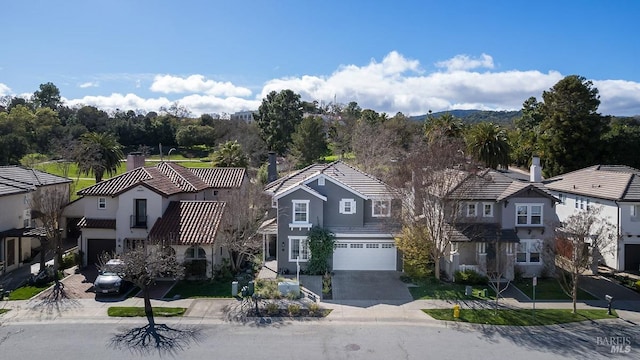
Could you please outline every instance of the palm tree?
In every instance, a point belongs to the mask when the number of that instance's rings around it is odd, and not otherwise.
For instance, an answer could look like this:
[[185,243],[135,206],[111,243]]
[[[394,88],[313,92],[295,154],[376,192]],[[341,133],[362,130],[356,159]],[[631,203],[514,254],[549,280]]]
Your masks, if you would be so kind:
[[449,113],[445,113],[438,117],[434,117],[430,112],[424,124],[424,129],[425,135],[431,143],[437,139],[448,138],[462,138],[464,127],[462,121]]
[[484,163],[486,167],[496,169],[500,166],[507,168],[509,161],[510,146],[508,139],[507,132],[498,125],[488,122],[482,122],[472,127],[469,131],[466,137],[467,147],[471,154],[477,160]]
[[77,163],[79,172],[86,175],[93,174],[97,183],[101,182],[104,174],[112,175],[116,173],[119,166],[124,158],[122,147],[113,135],[106,133],[89,132],[84,134],[80,138],[80,142],[75,155],[75,162]]
[[246,168],[248,165],[248,160],[242,149],[242,146],[236,141],[228,141],[225,143],[219,145],[218,149],[211,154],[212,162],[214,167],[241,167]]

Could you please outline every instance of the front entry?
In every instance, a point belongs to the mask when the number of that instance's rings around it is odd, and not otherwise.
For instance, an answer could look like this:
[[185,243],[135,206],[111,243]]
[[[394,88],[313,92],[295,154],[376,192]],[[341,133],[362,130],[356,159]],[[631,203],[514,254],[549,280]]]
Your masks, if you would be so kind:
[[635,272],[640,271],[640,244],[626,244],[624,250],[625,254],[625,258],[624,271],[633,271]]

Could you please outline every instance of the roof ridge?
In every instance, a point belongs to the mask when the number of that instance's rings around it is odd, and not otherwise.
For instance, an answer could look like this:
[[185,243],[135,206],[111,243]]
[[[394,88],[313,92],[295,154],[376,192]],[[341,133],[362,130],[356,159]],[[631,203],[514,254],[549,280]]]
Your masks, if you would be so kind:
[[[187,184],[192,188],[191,191],[196,190],[197,190],[197,187],[193,184],[181,174],[173,167],[174,163],[170,165],[168,162],[162,162],[156,166],[160,167],[161,165],[165,165],[165,167],[169,168],[173,173],[183,180]],[[182,186],[181,184],[175,184],[173,180],[172,182],[171,176],[170,176],[160,169],[160,170],[169,180],[170,181],[179,187],[183,187]],[[187,169],[179,165],[175,164],[175,165],[179,166],[184,169]],[[192,172],[193,175],[197,177],[197,175],[196,175]]]

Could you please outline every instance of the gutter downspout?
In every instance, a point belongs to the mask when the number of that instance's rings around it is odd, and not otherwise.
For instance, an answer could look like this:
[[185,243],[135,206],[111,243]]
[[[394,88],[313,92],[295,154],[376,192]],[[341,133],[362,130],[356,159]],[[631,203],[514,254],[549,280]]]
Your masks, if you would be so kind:
[[620,241],[622,238],[621,230],[620,225],[621,220],[620,222],[621,215],[620,211],[620,206],[617,200],[614,200],[615,205],[616,203],[617,209],[617,230],[616,251],[616,272],[620,267],[620,256],[619,258],[620,249],[619,244],[620,246]]

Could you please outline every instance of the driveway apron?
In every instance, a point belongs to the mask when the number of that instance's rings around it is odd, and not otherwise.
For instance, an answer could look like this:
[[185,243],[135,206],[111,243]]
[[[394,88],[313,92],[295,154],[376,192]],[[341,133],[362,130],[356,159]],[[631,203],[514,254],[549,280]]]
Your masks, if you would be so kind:
[[332,293],[334,301],[351,300],[359,300],[378,301],[383,302],[388,301],[401,302],[409,302],[413,300],[407,285],[400,280],[401,272],[393,271],[335,271],[332,280]]

